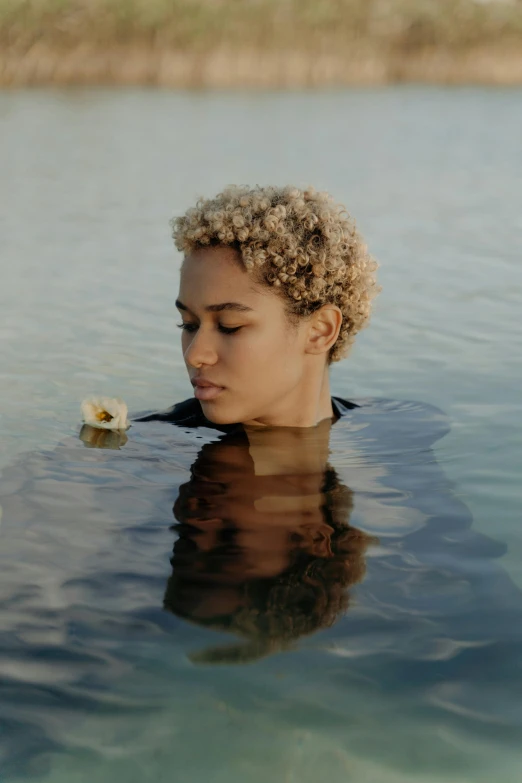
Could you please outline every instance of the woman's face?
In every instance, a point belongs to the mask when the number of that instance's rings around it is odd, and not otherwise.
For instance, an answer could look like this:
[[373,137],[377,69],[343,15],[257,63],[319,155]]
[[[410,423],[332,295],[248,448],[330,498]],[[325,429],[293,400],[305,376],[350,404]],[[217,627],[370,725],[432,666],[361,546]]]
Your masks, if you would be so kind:
[[289,324],[282,298],[265,286],[256,284],[252,276],[243,268],[235,250],[224,247],[198,249],[184,260],[181,271],[180,289],[177,304],[182,320],[182,347],[184,359],[196,396],[200,401],[205,417],[217,424],[240,423],[275,424],[288,418],[299,404],[299,398],[307,377],[307,319],[302,319],[297,326]]

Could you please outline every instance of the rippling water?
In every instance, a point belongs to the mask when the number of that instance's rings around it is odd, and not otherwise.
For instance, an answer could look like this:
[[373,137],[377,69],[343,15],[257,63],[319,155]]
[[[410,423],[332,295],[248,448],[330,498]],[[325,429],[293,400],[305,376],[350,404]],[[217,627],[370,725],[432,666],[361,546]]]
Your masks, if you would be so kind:
[[[180,94],[157,91],[27,91],[0,94],[1,408],[2,441],[0,591],[1,764],[4,780],[82,781],[126,780],[373,781],[519,781],[522,773],[521,638],[522,537],[520,531],[522,274],[518,256],[522,234],[522,92],[516,91],[402,89],[294,94]],[[303,505],[267,509],[278,517],[266,539],[258,499],[285,496],[285,476],[268,489],[254,477],[243,443],[213,441],[158,423],[134,425],[121,450],[89,448],[78,437],[78,402],[92,392],[122,395],[133,409],[159,408],[189,395],[174,326],[178,259],[172,250],[167,221],[201,193],[211,194],[227,182],[291,182],[325,187],[348,205],[381,263],[382,290],[371,327],[360,336],[351,358],[333,369],[333,391],[363,404],[332,428],[329,468],[298,493]],[[221,522],[211,529],[198,504],[208,498]]]

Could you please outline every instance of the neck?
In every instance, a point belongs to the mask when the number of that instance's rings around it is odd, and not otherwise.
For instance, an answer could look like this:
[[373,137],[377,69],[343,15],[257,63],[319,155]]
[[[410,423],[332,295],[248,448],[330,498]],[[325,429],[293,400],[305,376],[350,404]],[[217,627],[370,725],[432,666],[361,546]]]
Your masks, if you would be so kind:
[[321,373],[314,378],[307,374],[306,383],[301,384],[290,394],[273,410],[266,416],[262,416],[254,420],[242,422],[245,427],[253,428],[258,427],[297,427],[301,428],[314,427],[325,419],[332,419],[333,415],[328,368],[326,364]]

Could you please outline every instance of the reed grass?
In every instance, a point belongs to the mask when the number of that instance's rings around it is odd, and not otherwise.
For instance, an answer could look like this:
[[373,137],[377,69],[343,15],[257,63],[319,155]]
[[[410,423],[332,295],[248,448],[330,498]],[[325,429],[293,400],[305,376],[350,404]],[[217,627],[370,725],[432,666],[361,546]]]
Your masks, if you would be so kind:
[[301,86],[313,84],[376,83],[406,81],[522,83],[522,0],[0,0],[0,84],[85,83],[152,83],[179,86]]

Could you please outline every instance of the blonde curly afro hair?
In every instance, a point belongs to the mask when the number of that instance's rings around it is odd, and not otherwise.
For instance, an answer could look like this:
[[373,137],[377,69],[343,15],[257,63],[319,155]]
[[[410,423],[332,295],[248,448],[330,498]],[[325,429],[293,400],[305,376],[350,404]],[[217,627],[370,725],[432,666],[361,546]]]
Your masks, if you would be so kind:
[[377,264],[369,254],[353,220],[342,205],[337,204],[328,193],[292,187],[229,186],[214,198],[200,200],[182,216],[172,220],[173,236],[177,248],[186,255],[204,246],[231,246],[237,250],[245,267],[260,282],[272,287],[284,298],[290,318],[307,317],[326,303],[335,304],[340,308],[343,318],[339,336],[330,353],[329,362],[338,361],[348,353],[355,336],[366,324],[370,316],[371,302],[379,290],[375,276]]

